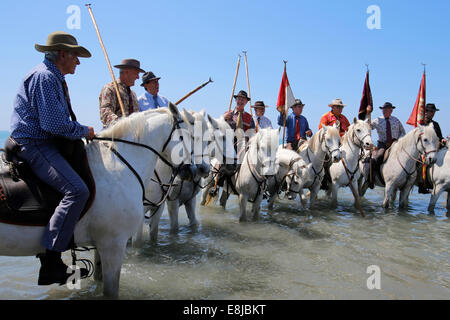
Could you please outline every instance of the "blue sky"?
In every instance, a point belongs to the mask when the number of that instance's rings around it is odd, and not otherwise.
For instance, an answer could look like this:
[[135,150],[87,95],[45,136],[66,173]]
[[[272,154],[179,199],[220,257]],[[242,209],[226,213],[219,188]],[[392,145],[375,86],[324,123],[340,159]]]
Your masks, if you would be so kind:
[[[205,110],[214,117],[218,117],[228,109],[238,54],[247,51],[252,101],[262,100],[271,107],[265,113],[275,123],[277,115],[275,108],[283,70],[283,60],[288,60],[287,72],[295,96],[306,104],[303,113],[308,119],[312,129],[316,131],[321,116],[329,110],[328,103],[335,98],[341,98],[347,106],[343,113],[350,119],[357,115],[366,71],[365,64],[369,64],[372,90],[375,107],[389,101],[398,107],[393,114],[399,117],[408,132],[412,127],[405,124],[416,100],[423,70],[421,63],[427,63],[427,102],[433,102],[442,110],[434,117],[441,125],[444,136],[450,133],[449,112],[450,96],[450,64],[449,59],[450,1],[444,0],[421,1],[403,0],[377,1],[373,0],[317,1],[214,0],[176,1],[92,1],[92,8],[112,65],[117,64],[124,58],[135,58],[141,61],[142,68],[161,76],[159,93],[174,102],[211,77],[214,81],[180,105],[186,109]],[[100,129],[98,98],[102,86],[112,80],[84,1],[2,1],[0,13],[1,46],[0,57],[2,74],[0,88],[0,130],[8,130],[14,97],[21,81],[28,71],[43,60],[43,55],[34,49],[34,43],[45,44],[48,33],[59,30],[73,34],[80,44],[91,50],[92,58],[82,60],[75,74],[67,76],[73,106],[80,122]],[[68,29],[66,24],[70,15],[66,11],[70,5],[78,5],[81,10],[81,29]],[[368,30],[366,22],[371,15],[365,12],[370,5],[376,5],[380,8],[381,29]],[[242,60],[235,92],[247,88],[244,59]],[[139,95],[143,93],[140,79],[132,89]],[[373,117],[381,115],[380,109],[376,108]]]

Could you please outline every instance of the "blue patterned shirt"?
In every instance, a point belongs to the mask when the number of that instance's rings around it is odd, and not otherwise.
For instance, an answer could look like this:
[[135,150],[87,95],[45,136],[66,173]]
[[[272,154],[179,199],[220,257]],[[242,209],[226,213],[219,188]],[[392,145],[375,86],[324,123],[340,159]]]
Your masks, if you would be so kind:
[[11,119],[11,136],[16,139],[49,139],[55,136],[58,136],[74,140],[79,139],[86,136],[89,131],[87,126],[82,126],[76,121],[71,120],[67,103],[65,98],[63,86],[64,76],[53,63],[46,59],[31,71],[25,78],[21,84],[15,99],[13,113]]

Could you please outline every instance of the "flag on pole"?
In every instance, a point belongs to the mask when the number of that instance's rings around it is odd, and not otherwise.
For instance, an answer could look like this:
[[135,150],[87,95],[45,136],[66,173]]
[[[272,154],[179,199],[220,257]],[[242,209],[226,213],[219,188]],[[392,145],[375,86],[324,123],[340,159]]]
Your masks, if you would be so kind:
[[285,114],[287,114],[289,110],[290,107],[295,103],[295,99],[291,88],[289,82],[286,71],[286,63],[284,67],[284,72],[282,78],[281,84],[278,96],[277,105],[277,110],[282,113],[284,109]]
[[373,103],[371,91],[369,81],[369,71],[367,71],[364,85],[362,98],[360,104],[359,113],[358,113],[360,121],[361,120],[366,120],[367,106],[370,105],[373,107]]
[[418,96],[416,100],[414,108],[407,122],[406,123],[415,127],[419,126],[418,125],[418,124],[422,124],[425,116],[426,91],[426,80],[425,71],[424,71],[420,87]]

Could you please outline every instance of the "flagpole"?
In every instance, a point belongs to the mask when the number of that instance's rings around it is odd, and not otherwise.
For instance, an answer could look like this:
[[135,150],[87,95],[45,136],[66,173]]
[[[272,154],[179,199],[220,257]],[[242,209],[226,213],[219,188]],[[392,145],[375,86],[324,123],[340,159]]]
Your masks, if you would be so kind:
[[[283,133],[283,143],[282,147],[284,150],[285,144],[285,133],[286,129],[287,113],[286,107],[287,99],[287,85],[285,88],[285,104],[284,108],[285,108],[284,116]],[[283,60],[284,64],[284,74],[286,74],[286,67],[287,61],[285,60]]]
[[[373,173],[372,154],[372,150],[371,148],[369,155],[370,156],[369,161],[369,185],[372,189],[374,185],[373,180]],[[371,113],[372,113],[371,111],[368,116],[369,126],[370,126],[369,129],[370,136],[372,137],[371,117]],[[366,65],[366,70],[367,74],[366,76],[368,79],[369,75],[369,69],[368,64],[364,64]],[[371,103],[372,111],[373,111],[373,101],[372,96],[370,91],[370,97],[372,101],[368,101]]]

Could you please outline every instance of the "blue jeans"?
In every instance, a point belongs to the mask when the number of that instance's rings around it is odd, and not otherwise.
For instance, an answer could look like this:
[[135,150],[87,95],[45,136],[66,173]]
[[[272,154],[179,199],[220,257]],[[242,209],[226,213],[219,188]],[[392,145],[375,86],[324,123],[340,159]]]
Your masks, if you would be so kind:
[[49,140],[17,139],[20,146],[20,150],[17,154],[20,158],[26,161],[38,178],[45,182],[56,191],[63,195],[62,199],[51,218],[45,230],[41,245],[50,250],[62,252],[66,250],[74,232],[75,226],[88,199],[90,194],[88,189],[85,183],[62,156],[54,144]]

